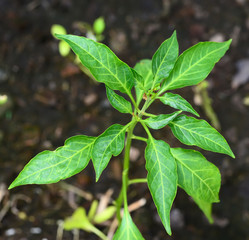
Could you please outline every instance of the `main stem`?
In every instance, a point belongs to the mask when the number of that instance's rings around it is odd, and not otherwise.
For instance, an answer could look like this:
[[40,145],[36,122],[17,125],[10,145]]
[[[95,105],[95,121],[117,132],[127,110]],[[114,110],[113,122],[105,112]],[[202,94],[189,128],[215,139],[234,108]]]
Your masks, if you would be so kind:
[[[127,209],[127,189],[129,181],[128,176],[129,171],[130,155],[130,150],[132,139],[133,137],[134,139],[133,132],[134,128],[139,120],[135,117],[134,116],[129,127],[126,141],[125,152],[123,167],[122,180],[122,186],[118,199],[116,200],[117,214],[117,218],[120,224],[121,220],[120,212],[123,201],[125,206],[125,209]],[[142,117],[146,110],[152,103],[155,99],[158,94],[155,97],[151,98],[149,97],[146,101],[140,112],[139,110],[138,118]],[[134,99],[132,98],[131,97],[133,103]]]
[[[124,160],[123,166],[122,181],[122,188],[118,198],[116,201],[117,211],[117,217],[119,221],[120,222],[121,222],[120,211],[124,198],[127,199],[127,195],[128,177],[129,170],[130,156],[130,151],[134,128],[137,123],[137,121],[134,117],[128,130],[128,132],[126,142]],[[127,205],[127,201],[123,202]],[[125,207],[127,207],[126,205]]]

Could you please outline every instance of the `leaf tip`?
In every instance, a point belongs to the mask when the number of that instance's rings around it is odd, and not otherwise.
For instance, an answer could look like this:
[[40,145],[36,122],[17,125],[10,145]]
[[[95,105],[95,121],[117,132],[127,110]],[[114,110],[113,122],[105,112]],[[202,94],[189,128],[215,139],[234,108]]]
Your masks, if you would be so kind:
[[230,150],[229,156],[231,156],[234,160],[235,158],[235,156],[233,152],[231,151]]
[[17,185],[16,186],[15,181],[13,181],[8,188],[8,190],[10,190],[16,187]]
[[230,39],[225,42],[229,45],[232,43],[232,39]]

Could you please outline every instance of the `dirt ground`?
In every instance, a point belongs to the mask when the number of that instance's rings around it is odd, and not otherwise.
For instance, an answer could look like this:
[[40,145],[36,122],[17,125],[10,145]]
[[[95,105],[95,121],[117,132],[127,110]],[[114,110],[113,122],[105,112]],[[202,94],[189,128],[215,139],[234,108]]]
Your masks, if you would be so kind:
[[[10,191],[5,190],[29,160],[39,152],[46,149],[52,150],[63,144],[65,139],[77,134],[97,136],[113,123],[125,123],[129,120],[111,107],[106,98],[104,86],[94,82],[81,72],[70,57],[66,58],[61,57],[58,51],[58,42],[51,36],[50,29],[52,24],[62,24],[69,33],[81,35],[77,22],[82,21],[92,24],[97,17],[103,16],[106,22],[105,38],[103,42],[109,46],[120,58],[131,66],[141,59],[150,58],[162,42],[176,29],[181,52],[200,41],[223,41],[232,37],[233,41],[230,49],[207,78],[209,84],[208,93],[212,100],[212,105],[221,125],[221,133],[225,136],[236,156],[236,160],[224,155],[201,151],[205,156],[219,167],[222,177],[222,183],[219,204],[213,204],[214,225],[210,225],[197,207],[183,191],[179,191],[174,203],[171,217],[173,233],[172,238],[167,235],[159,219],[147,188],[144,184],[134,185],[129,191],[130,203],[145,197],[147,203],[132,214],[133,219],[145,238],[156,240],[166,239],[183,240],[249,240],[249,84],[249,2],[245,0],[211,0],[207,1],[193,0],[105,0],[22,0],[0,0],[0,95],[7,94],[8,103],[0,107],[0,240],[56,239],[59,220],[63,220],[71,214],[77,206],[84,206],[87,210],[92,202],[73,192],[62,184],[22,186]],[[95,183],[95,175],[91,164],[81,173],[65,181],[67,183],[92,194],[93,198],[99,199],[108,189],[114,189],[113,200],[117,197],[121,181],[120,162],[122,155],[112,160],[98,183]],[[145,176],[143,151],[146,144],[134,142],[130,178]],[[190,87],[176,91],[190,101],[204,119],[209,120],[201,106],[197,106],[194,96],[194,88]],[[169,130],[167,128],[153,133],[156,138],[167,140],[173,146],[181,146],[179,142],[173,138]],[[98,239],[91,234],[80,231],[80,239]],[[165,113],[166,108],[159,104],[150,111]],[[63,239],[73,239],[72,232],[64,232]],[[137,133],[145,136],[141,128],[137,128]],[[105,232],[107,227],[100,226]]]

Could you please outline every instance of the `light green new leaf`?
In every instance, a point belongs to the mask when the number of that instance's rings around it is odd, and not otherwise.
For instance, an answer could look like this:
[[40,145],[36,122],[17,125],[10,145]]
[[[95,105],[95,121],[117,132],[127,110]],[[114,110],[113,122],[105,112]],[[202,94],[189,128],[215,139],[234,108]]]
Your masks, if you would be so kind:
[[195,145],[206,150],[212,151],[214,152],[223,153],[235,158],[235,157],[228,144],[224,138],[217,130],[212,127],[204,120],[198,120],[192,117],[184,115],[180,115],[170,122],[169,125],[174,135],[178,140],[187,145]]
[[87,217],[85,209],[81,207],[80,207],[76,209],[72,216],[66,219],[63,226],[64,226],[64,229],[69,231],[75,229],[81,229],[88,232],[94,232],[95,228],[93,224],[89,221],[88,217]]
[[97,224],[100,224],[110,219],[111,218],[112,218],[116,211],[116,207],[114,206],[110,206],[106,208],[101,212],[96,214],[93,219],[93,222]]
[[106,87],[106,91],[107,97],[113,107],[119,111],[119,112],[124,113],[128,113],[132,114],[132,108],[131,103],[122,97],[117,94],[112,90],[110,88]]
[[195,202],[205,215],[207,218],[209,222],[210,223],[212,224],[214,222],[212,216],[212,203],[206,202],[201,200],[197,198],[192,197]]
[[143,95],[147,90],[151,89],[153,81],[152,66],[152,61],[148,59],[143,59],[135,65],[134,69],[139,76],[137,77],[135,77],[135,88],[137,99],[137,101],[139,104],[143,97]]
[[138,107],[140,103],[143,98],[143,94],[147,91],[144,89],[143,82],[144,81],[142,76],[136,72],[137,71],[132,68],[131,67],[132,74],[133,72],[134,81],[136,96],[136,103]]
[[108,47],[103,44],[99,43],[87,38],[71,35],[57,35],[56,33],[56,37],[67,42],[75,53],[80,59],[82,64],[87,68],[88,68],[97,81],[104,83],[110,88],[114,90],[118,90],[124,93],[127,93],[130,97],[130,91],[134,84],[132,71],[128,65],[120,60]]
[[179,95],[168,92],[169,93],[165,93],[163,96],[159,97],[160,101],[166,105],[168,105],[173,108],[188,112],[189,112],[199,117],[199,115],[193,108],[190,103],[189,103],[183,98]]
[[115,125],[110,126],[106,131],[97,138],[94,144],[92,152],[92,159],[94,167],[96,174],[96,180],[97,182],[103,170],[105,169],[109,162],[112,156],[116,156],[120,154],[124,147],[125,135],[126,130],[128,126],[128,125],[124,126],[117,124],[113,124]]
[[154,87],[158,84],[164,79],[168,77],[176,62],[178,56],[179,50],[179,48],[176,35],[176,31],[174,31],[174,32],[170,38],[164,41],[158,49],[153,56],[152,61],[152,69],[154,77],[152,87]]
[[133,222],[131,217],[128,211],[124,211],[124,213],[121,224],[117,230],[113,238],[113,240],[144,240],[143,236],[141,234],[136,226]]
[[221,178],[219,170],[216,166],[206,160],[204,156],[199,152],[194,150],[178,148],[171,148],[171,152],[175,159],[177,164],[178,181],[178,185],[182,188],[191,196],[206,202],[219,202],[219,196],[218,196],[220,188],[221,182]]
[[207,77],[215,65],[225,53],[228,49],[231,43],[231,40],[222,43],[216,42],[203,42],[199,43],[188,49],[178,58],[174,67],[168,78],[164,83],[160,92],[167,90],[171,90],[193,85],[196,85]]
[[149,127],[153,129],[160,129],[164,127],[170,123],[168,122],[170,122],[179,115],[182,111],[178,111],[170,114],[161,114],[155,117],[151,117],[144,120],[143,120],[146,124]]
[[9,189],[13,188],[17,186],[28,184],[45,184],[54,183],[59,181],[70,177],[78,173],[84,169],[88,164],[91,157],[93,144],[96,138],[82,135],[78,135],[67,139],[64,146],[58,148],[54,151],[44,151],[35,156],[24,168],[18,176],[10,186]]
[[156,140],[151,137],[148,140],[146,149],[145,150],[146,168],[148,172],[147,178],[150,191],[154,202],[157,208],[158,213],[165,228],[168,234],[171,235],[170,218],[170,212],[177,190],[177,168],[175,160],[170,151],[170,148],[168,144],[161,140]]
[[143,78],[143,86],[146,91],[150,89],[151,89],[153,80],[152,65],[152,61],[149,59],[143,59],[136,64],[134,68],[138,74],[140,74]]
[[93,24],[93,28],[95,33],[98,34],[102,34],[105,28],[105,22],[103,17],[100,17],[96,19]]

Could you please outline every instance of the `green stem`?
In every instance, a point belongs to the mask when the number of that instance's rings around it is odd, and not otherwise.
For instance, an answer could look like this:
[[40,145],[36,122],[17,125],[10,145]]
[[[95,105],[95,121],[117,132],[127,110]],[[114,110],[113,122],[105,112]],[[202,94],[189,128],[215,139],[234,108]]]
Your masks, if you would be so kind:
[[139,179],[133,179],[128,181],[128,185],[139,183],[147,183],[147,178],[141,178]]
[[103,240],[109,240],[109,238],[98,229],[97,228],[93,226],[91,229],[91,231]]
[[127,93],[127,94],[131,100],[135,108],[135,110],[139,112],[140,111],[135,100],[134,99],[131,93]]
[[148,128],[144,122],[142,121],[140,121],[140,122],[144,128],[149,138],[152,137],[152,136]]
[[134,128],[137,123],[137,121],[134,117],[131,122],[129,127],[126,141],[125,152],[123,167],[122,182],[122,188],[118,198],[116,201],[117,213],[117,220],[118,218],[120,224],[121,220],[120,211],[123,201],[125,201],[124,206],[126,209],[127,205],[127,192],[128,180],[128,176],[130,157],[130,151],[133,133]]
[[138,136],[137,136],[133,134],[132,137],[132,139],[134,139],[142,141],[147,142],[147,138],[142,137]]
[[144,112],[143,115],[145,116],[152,117],[156,117],[157,115],[152,114]]
[[151,99],[152,98],[148,97],[143,106],[141,110],[138,115],[139,118],[143,116],[145,112],[148,107],[149,106],[147,106]]

